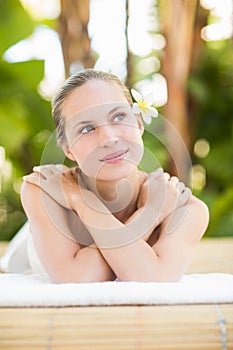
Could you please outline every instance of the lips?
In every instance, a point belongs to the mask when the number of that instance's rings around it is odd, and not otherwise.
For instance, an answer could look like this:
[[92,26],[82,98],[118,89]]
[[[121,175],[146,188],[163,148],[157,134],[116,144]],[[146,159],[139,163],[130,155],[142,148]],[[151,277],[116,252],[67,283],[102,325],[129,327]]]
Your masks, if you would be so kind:
[[104,157],[100,159],[100,161],[107,162],[116,160],[121,159],[125,156],[124,155],[128,152],[128,148],[127,150],[122,150],[115,152],[112,153],[107,155]]

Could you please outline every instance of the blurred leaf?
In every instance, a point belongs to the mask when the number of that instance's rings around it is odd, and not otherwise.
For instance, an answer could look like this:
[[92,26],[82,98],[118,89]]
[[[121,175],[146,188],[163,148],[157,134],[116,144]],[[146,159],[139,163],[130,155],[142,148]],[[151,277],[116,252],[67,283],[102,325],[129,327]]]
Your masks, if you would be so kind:
[[230,187],[225,190],[222,194],[218,195],[212,203],[212,205],[210,202],[210,208],[211,218],[209,227],[207,233],[207,235],[211,234],[212,235],[227,235],[232,234],[233,220],[233,187]]
[[25,116],[27,112],[23,105],[12,99],[5,102],[5,104],[1,103],[0,112],[1,129],[0,130],[0,144],[4,146],[7,150],[7,153],[10,154],[14,152],[19,146],[22,142],[22,140],[26,139],[29,133],[29,130]]
[[210,153],[204,158],[199,158],[194,155],[192,157],[195,163],[201,164],[206,170],[207,183],[199,197],[207,203],[211,214],[209,227],[205,235],[218,236],[233,235],[232,227],[233,221],[232,213],[233,211],[233,191],[232,187],[233,169],[233,121],[232,117],[233,113],[233,71],[232,67],[233,57],[233,52],[232,39],[215,42],[207,42],[203,46],[199,63],[189,79],[188,88],[191,95],[191,99],[194,109],[191,122],[193,131],[195,134],[195,139],[204,138],[210,143]]
[[211,145],[210,152],[206,158],[202,162],[207,170],[208,176],[208,183],[212,186],[218,184],[220,190],[232,184],[233,174],[233,145],[227,141],[226,142],[218,143]]
[[0,39],[1,37],[0,44],[0,58],[4,52],[11,46],[18,42],[19,40],[23,39],[32,33],[34,26],[34,24],[30,17],[27,14],[18,0],[0,0]]
[[37,87],[40,81],[43,77],[44,65],[44,61],[30,61],[11,64],[6,62],[0,62],[1,81],[0,88],[0,119],[1,123],[0,134],[0,142],[7,150],[8,156],[15,155],[16,149],[20,150],[21,146],[31,137],[40,131],[45,128],[50,129],[54,128],[52,119],[50,115],[50,103],[42,100],[37,91]]
[[8,68],[10,72],[10,74],[14,76],[14,80],[19,80],[26,88],[34,90],[37,90],[38,85],[43,78],[44,74],[44,61],[40,60],[33,60],[29,61],[16,63],[10,63],[8,64]]

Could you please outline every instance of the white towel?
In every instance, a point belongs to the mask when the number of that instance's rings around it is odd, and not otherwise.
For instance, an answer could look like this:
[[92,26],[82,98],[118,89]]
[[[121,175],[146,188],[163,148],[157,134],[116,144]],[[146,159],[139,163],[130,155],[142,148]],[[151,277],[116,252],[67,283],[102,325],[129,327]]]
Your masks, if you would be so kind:
[[26,223],[10,243],[6,252],[0,261],[0,269],[6,273],[0,274],[0,306],[6,307],[41,306],[47,307],[54,306],[109,305],[150,305],[173,304],[214,303],[233,303],[233,274],[212,273],[210,274],[192,274],[183,276],[179,282],[165,283],[117,282],[85,283],[79,283],[57,284],[52,283],[42,266],[39,260],[34,247],[29,229],[28,223]]
[[13,238],[8,245],[6,252],[0,260],[0,271],[8,273],[46,273],[40,261],[36,252],[30,231],[28,222],[26,222]]
[[43,274],[26,275],[24,274],[0,274],[0,306],[7,307],[49,307],[103,305],[153,305],[184,304],[233,303],[233,274],[209,273],[211,274],[194,274],[186,275],[178,282],[167,283],[117,282],[83,283],[77,283],[55,284],[50,281],[47,275]]

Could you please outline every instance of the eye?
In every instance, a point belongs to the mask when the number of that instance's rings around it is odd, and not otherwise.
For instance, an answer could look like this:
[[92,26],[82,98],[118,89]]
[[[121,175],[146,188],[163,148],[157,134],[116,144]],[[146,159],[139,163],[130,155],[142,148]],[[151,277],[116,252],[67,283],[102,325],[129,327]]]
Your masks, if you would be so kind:
[[82,134],[86,134],[91,132],[95,130],[95,126],[93,125],[88,125],[84,127],[79,130],[79,133]]
[[126,118],[126,114],[124,113],[120,113],[116,115],[115,115],[112,120],[115,122],[119,122],[125,119]]

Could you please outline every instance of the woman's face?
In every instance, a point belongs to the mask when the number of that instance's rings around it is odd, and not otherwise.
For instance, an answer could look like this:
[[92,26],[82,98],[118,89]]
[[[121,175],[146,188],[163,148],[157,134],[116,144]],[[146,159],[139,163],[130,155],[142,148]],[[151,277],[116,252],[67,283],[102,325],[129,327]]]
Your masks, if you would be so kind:
[[92,80],[75,89],[67,99],[64,104],[62,113],[65,120],[65,131],[68,144],[67,156],[77,162],[80,168],[87,176],[101,180],[118,180],[128,176],[136,169],[143,155],[143,145],[141,136],[143,132],[143,128],[141,120],[132,113],[132,109],[121,89],[117,84],[99,80]]

